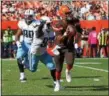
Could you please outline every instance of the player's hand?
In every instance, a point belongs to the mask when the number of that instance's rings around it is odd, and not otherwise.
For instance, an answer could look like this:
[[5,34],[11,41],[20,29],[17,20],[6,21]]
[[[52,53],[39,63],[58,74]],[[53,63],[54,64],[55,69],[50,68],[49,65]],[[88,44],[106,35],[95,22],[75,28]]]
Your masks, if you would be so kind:
[[56,45],[52,50],[53,54],[54,52],[54,55],[58,56],[56,55],[60,55],[60,52],[57,50],[61,48],[60,46]]
[[21,46],[22,46],[20,41],[16,41],[16,44],[19,49]]
[[47,46],[47,53],[52,56],[56,56],[60,54],[61,53],[57,50],[61,48],[57,45],[55,45],[55,46],[51,48],[52,47]]

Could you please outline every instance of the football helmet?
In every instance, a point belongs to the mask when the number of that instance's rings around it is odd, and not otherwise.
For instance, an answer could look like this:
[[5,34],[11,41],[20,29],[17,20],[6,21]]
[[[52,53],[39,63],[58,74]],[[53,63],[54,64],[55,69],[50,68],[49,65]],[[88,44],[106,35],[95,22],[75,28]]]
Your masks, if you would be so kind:
[[27,24],[29,24],[33,21],[34,17],[34,11],[30,9],[27,9],[24,14],[24,17]]
[[70,8],[66,5],[62,5],[62,7],[61,5],[58,11],[57,10],[57,15],[61,16],[62,17],[66,17],[66,14],[68,14],[72,12]]
[[51,23],[51,19],[47,16],[42,16],[41,19],[42,20],[46,22],[47,23]]
[[71,12],[70,8],[66,5],[64,5],[60,6],[61,13],[62,11],[64,14],[69,13]]

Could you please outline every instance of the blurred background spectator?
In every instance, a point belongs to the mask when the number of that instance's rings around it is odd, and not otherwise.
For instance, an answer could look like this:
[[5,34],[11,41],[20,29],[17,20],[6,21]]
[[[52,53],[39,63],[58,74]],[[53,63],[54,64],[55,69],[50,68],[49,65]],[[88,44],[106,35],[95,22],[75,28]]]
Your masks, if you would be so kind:
[[89,31],[91,30],[84,28],[83,27],[83,31],[81,35],[81,42],[82,54],[84,58],[84,47],[85,49],[85,54],[86,52],[85,57],[87,57],[89,55],[88,50],[88,41]]
[[102,51],[103,48],[105,52],[105,56],[103,56],[104,57],[108,57],[107,48],[107,43],[109,35],[108,29],[102,29],[100,33],[99,31],[98,37],[99,45],[99,56],[102,57]]
[[90,49],[90,56],[93,57],[97,57],[97,45],[98,41],[97,40],[97,36],[96,27],[92,27],[92,29],[90,33],[89,34],[88,41]]
[[8,58],[6,57],[12,58],[12,49],[13,37],[12,39],[13,35],[13,32],[9,26],[4,32],[3,36],[3,40],[4,52],[3,57],[6,58]]

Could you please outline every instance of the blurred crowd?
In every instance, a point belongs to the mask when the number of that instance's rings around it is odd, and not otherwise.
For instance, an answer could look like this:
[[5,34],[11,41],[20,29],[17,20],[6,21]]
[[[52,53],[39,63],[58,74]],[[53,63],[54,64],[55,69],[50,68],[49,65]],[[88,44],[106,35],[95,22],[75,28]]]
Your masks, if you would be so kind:
[[88,0],[90,1],[56,1],[52,2],[48,1],[44,0],[46,1],[41,2],[43,1],[30,1],[32,2],[27,1],[23,2],[25,1],[2,1],[2,20],[6,20],[15,21],[22,19],[24,11],[28,8],[34,9],[37,18],[41,16],[45,11],[47,15],[53,18],[56,18],[58,14],[58,10],[61,5],[68,5],[72,11],[75,17],[77,17],[81,20],[104,20],[108,19],[108,1],[101,0],[100,2],[100,0],[96,1]]
[[13,30],[12,31],[11,27],[8,27],[6,30],[2,31],[2,32],[1,36],[2,34],[1,39],[1,57],[4,58],[15,58],[16,56],[17,46],[16,45],[15,38],[15,34]]
[[[102,30],[98,33],[96,32],[96,28],[94,27],[89,29],[83,28],[83,31],[81,35],[80,33],[80,37],[79,39],[81,40],[78,40],[78,46],[74,49],[76,49],[76,57],[78,58],[85,57],[89,58],[90,57],[108,57],[109,55],[109,29],[103,28],[105,29],[100,29]],[[7,29],[2,32],[2,36],[1,40],[2,38],[1,45],[1,54],[2,56],[0,57],[5,58],[14,58],[16,57],[17,47],[15,41],[15,32],[16,34],[15,30],[12,30],[11,27],[8,27]],[[23,39],[23,36],[21,36],[20,39],[21,43]]]
[[105,28],[101,29],[101,31],[97,33],[96,31],[96,27],[91,27],[93,28],[87,29],[83,28],[83,32],[82,32],[80,41],[81,45],[80,43],[80,47],[82,50],[82,55],[80,56],[85,57],[108,57],[109,55],[109,29],[107,28]]

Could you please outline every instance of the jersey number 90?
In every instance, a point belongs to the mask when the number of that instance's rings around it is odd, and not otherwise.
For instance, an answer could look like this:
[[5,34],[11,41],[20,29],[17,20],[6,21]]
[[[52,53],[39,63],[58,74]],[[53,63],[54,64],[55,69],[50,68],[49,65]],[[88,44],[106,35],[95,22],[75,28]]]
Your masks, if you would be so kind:
[[33,38],[33,31],[31,30],[23,30],[23,35],[28,38]]

